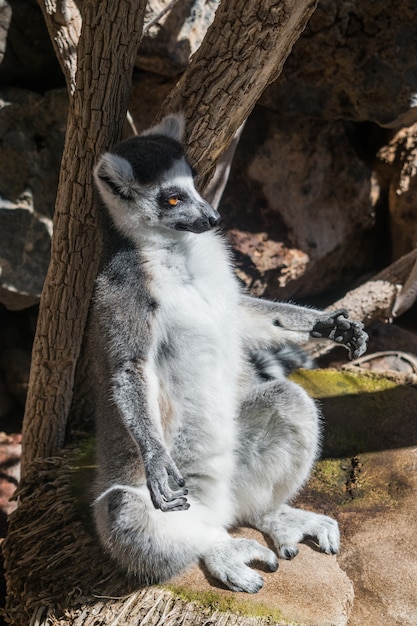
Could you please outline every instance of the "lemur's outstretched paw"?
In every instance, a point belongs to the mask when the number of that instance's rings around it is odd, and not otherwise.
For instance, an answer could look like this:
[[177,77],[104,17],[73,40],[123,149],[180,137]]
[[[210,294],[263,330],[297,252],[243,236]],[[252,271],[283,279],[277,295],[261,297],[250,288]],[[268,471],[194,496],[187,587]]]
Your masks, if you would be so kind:
[[[172,511],[187,510],[190,506],[186,497],[188,490],[184,487],[185,482],[174,462],[166,452],[161,452],[150,459],[147,464],[147,484],[153,504],[158,509],[162,511]],[[170,476],[181,489],[176,490],[171,489],[168,483]]]
[[309,335],[315,338],[320,338],[332,340],[347,347],[349,351],[349,356],[351,359],[360,357],[366,350],[368,337],[367,333],[363,330],[364,326],[361,322],[355,321],[348,319],[348,312],[344,309],[339,309],[329,313],[327,318],[317,321]]

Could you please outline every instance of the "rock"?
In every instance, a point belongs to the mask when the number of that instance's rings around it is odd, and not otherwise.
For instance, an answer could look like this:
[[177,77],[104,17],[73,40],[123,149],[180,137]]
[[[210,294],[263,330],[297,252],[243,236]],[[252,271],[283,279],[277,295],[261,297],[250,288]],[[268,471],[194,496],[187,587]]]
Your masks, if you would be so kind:
[[298,505],[315,508],[319,507],[338,518],[342,536],[339,564],[353,582],[355,598],[348,626],[379,626],[383,623],[389,625],[414,626],[417,613],[417,597],[415,592],[417,537],[415,532],[417,475],[417,428],[416,415],[417,389],[410,385],[400,385],[390,378],[370,373],[337,372],[330,370],[311,370],[297,373],[294,378],[321,402],[325,423],[323,452],[310,481],[298,499]]
[[[406,0],[399,11],[387,0],[376,3],[365,3],[343,0],[336,4],[330,0],[321,0],[316,10],[286,63],[284,72],[276,82],[267,89],[263,97],[264,105],[287,114],[333,120],[372,121],[384,126],[396,128],[414,123],[417,119],[417,110],[414,95],[417,91],[416,64],[412,51],[417,29],[414,0]],[[1,0],[0,9],[0,60],[7,36],[7,45],[0,69],[0,81],[5,84],[34,89],[40,91],[64,85],[64,79],[50,40],[41,11],[35,0]],[[167,76],[177,76],[187,67],[191,55],[196,51],[213,19],[219,0],[188,0],[175,3],[171,9],[150,27],[143,40],[136,62],[136,67]],[[145,26],[169,6],[171,0],[153,0],[148,4]]]
[[9,3],[5,0],[0,0],[0,73],[1,71],[1,65],[3,61],[7,45],[7,37],[9,29],[11,19],[12,15],[12,9]]
[[0,363],[4,373],[6,385],[9,393],[23,409],[25,405],[28,385],[31,360],[31,351],[15,347],[4,350],[0,358]]
[[393,378],[367,371],[358,373],[353,371],[321,370],[300,370],[290,377],[303,386],[312,397],[319,398],[326,422],[323,444],[323,453],[326,458],[341,457],[351,457],[364,452],[389,449],[403,445],[412,445],[417,439],[417,422],[415,418],[415,404],[417,400],[417,389],[410,385],[401,385]]
[[390,224],[390,234],[393,258],[396,259],[409,252],[417,246],[417,208],[415,200],[417,193],[417,123],[407,128],[402,129],[395,133],[387,145],[380,148],[377,155],[377,170],[388,191],[388,205]]
[[285,64],[284,71],[277,81],[267,88],[262,98],[262,103],[286,115],[331,120],[371,121],[382,126],[396,128],[409,125],[417,121],[417,102],[415,96],[417,89],[416,57],[413,52],[414,44],[417,37],[417,24],[414,0],[407,0],[397,7],[387,0],[372,3],[348,0],[342,0],[336,3],[331,0],[320,0],[316,10]]
[[[40,8],[35,0],[0,0],[0,84],[20,87],[41,92],[48,89],[64,86],[65,82],[61,69],[55,55],[48,31]],[[7,39],[3,60],[1,56],[1,41]]]
[[389,324],[378,321],[374,321],[371,325],[366,328],[369,335],[368,352],[369,353],[387,350],[399,350],[411,353],[412,355],[417,356],[417,333],[394,324]]
[[[339,559],[341,565],[352,579],[357,595],[348,626],[380,626],[381,622],[388,625],[415,626],[417,611],[415,584],[417,573],[417,565],[415,557],[417,546],[415,527],[417,508],[415,493],[417,486],[417,447],[411,449],[393,450],[378,453],[379,465],[374,471],[384,466],[401,468],[400,477],[407,475],[407,482],[395,484],[391,474],[386,477],[393,492],[402,492],[403,497],[399,498],[390,506],[375,506],[371,512],[341,512],[340,519],[342,527],[346,527],[346,545]],[[356,517],[355,523],[351,523],[352,516]],[[369,474],[372,468],[366,465]]]
[[4,537],[4,528],[2,528],[2,517],[11,514],[17,507],[17,502],[10,501],[16,489],[20,476],[21,434],[14,434],[10,435],[0,431],[0,537]]
[[0,301],[11,309],[22,309],[38,302],[49,262],[50,243],[52,231],[52,219],[66,124],[67,98],[65,90],[51,91],[44,96],[21,90],[7,89],[2,92],[2,107],[0,111],[0,139],[2,146],[0,157]]
[[[224,223],[237,256],[239,275],[254,294],[275,297],[309,297],[351,280],[370,265],[374,251],[375,202],[369,196],[376,186],[368,166],[358,153],[340,117],[356,120],[371,119],[387,124],[381,117],[398,120],[413,79],[410,63],[414,62],[406,44],[393,55],[394,37],[407,43],[414,31],[413,18],[403,24],[385,1],[374,7],[344,0],[336,7],[327,0],[323,0],[312,18],[302,42],[298,42],[275,88],[295,87],[292,92],[284,92],[288,107],[267,95],[263,101],[279,110],[268,114],[259,106],[247,124],[222,208]],[[0,233],[10,226],[11,212],[19,225],[11,241],[0,241],[1,253],[0,301],[15,310],[38,301],[46,270],[53,206],[65,126],[66,94],[58,104],[57,92],[48,92],[44,101],[40,95],[18,95],[9,91],[2,96],[11,104],[0,111],[0,138],[5,146],[0,157],[0,194],[5,200],[0,206]],[[179,2],[149,30],[138,58],[139,65],[165,75],[140,73],[136,76],[130,106],[139,130],[150,123],[177,76],[186,66],[190,54],[198,45],[212,19],[218,1]],[[32,10],[39,14],[35,0],[4,3],[4,23],[8,20],[7,6],[13,6],[12,22],[26,19]],[[396,99],[374,94],[376,89],[392,90],[401,62],[406,69]],[[368,83],[379,66],[375,59],[393,69],[371,90]],[[147,22],[168,6],[168,0],[153,0]],[[412,226],[404,231],[408,246],[413,245],[414,231]],[[296,106],[298,95],[305,91],[308,106]],[[376,103],[391,113],[378,115],[371,109]],[[402,220],[412,206],[408,204],[400,211]],[[410,9],[408,0],[402,11],[406,17]],[[14,39],[10,30],[9,44],[12,48]],[[378,43],[381,51],[377,56],[374,48]],[[361,69],[353,74],[352,65]],[[310,92],[304,88],[310,80]],[[382,28],[389,21],[391,29]]]
[[[299,555],[292,561],[280,560],[280,567],[276,573],[262,572],[266,586],[257,594],[233,593],[208,577],[204,569],[197,566],[165,585],[138,588],[137,581],[128,578],[116,568],[97,541],[91,517],[90,490],[94,467],[94,442],[85,438],[78,450],[71,447],[63,456],[59,453],[44,461],[39,459],[29,481],[21,484],[21,504],[11,520],[11,531],[4,550],[6,566],[17,563],[9,577],[16,581],[9,588],[9,608],[13,607],[15,624],[28,624],[27,613],[35,610],[42,598],[42,606],[48,607],[50,616],[62,625],[78,623],[82,615],[99,616],[107,623],[123,614],[123,625],[145,623],[149,609],[154,612],[152,619],[161,624],[168,614],[171,625],[204,626],[210,623],[231,626],[265,626],[272,624],[283,626],[346,626],[353,599],[352,583],[338,565],[336,557],[317,552],[312,545],[301,545]],[[265,545],[265,538],[253,528],[234,529],[233,535],[254,538]],[[67,595],[76,585],[78,595]],[[30,571],[30,576],[22,576],[25,571]],[[23,617],[17,620],[16,611]]]
[[13,408],[15,404],[11,395],[8,390],[1,371],[0,372],[0,418],[2,418],[10,412]]
[[[138,133],[152,125],[160,107],[167,96],[176,83],[176,78],[162,76],[143,71],[138,71],[133,74],[133,79],[129,102],[129,111],[134,121]],[[125,137],[132,135],[132,129],[126,125],[125,128]]]
[[375,221],[374,208],[370,199],[371,173],[368,167],[357,155],[351,144],[342,123],[287,119],[258,106],[247,123],[233,163],[229,182],[220,205],[224,229],[229,230],[229,237],[236,251],[240,274],[247,286],[258,295],[266,294],[270,297],[285,297],[313,295],[340,283],[364,268],[371,260],[373,249],[371,230]]
[[15,484],[19,481],[20,475],[19,465],[20,461],[22,436],[21,434],[8,434],[0,430],[0,463],[1,471],[14,480]]
[[32,208],[24,208],[17,204],[6,209],[0,206],[0,265],[1,269],[0,282],[0,301],[11,310],[17,310],[29,307],[39,302],[45,276],[48,268],[50,247],[51,229],[34,214]]
[[[184,71],[188,64],[191,56],[198,48],[207,30],[213,19],[219,0],[188,0],[178,2],[146,32],[141,44],[136,61],[136,67],[167,76],[175,76]],[[145,26],[154,20],[170,4],[170,0],[154,0],[148,4],[145,22]]]
[[[189,597],[204,603],[204,597],[210,589],[210,599],[215,601],[221,611],[223,605],[227,611],[231,604],[234,611],[256,616],[271,616],[280,623],[286,623],[316,626],[346,626],[353,602],[353,586],[347,575],[339,567],[336,557],[322,554],[305,545],[301,545],[299,553],[293,561],[280,560],[278,572],[263,575],[265,585],[255,596],[243,596],[219,587],[218,581],[208,580],[203,570],[197,567],[193,568],[170,583],[168,588],[184,597]],[[258,531],[244,528],[231,534],[235,536],[252,538],[266,546],[265,540]]]
[[31,359],[31,352],[37,313],[37,307],[20,311],[10,311],[0,304],[0,408],[1,428],[7,432],[19,432],[21,428],[29,378]]

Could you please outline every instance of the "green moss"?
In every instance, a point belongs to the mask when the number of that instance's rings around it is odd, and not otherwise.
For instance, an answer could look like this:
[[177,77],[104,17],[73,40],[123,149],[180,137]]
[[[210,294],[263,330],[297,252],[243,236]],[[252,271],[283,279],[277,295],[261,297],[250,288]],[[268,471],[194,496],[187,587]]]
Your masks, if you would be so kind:
[[292,380],[303,387],[311,396],[318,399],[348,395],[354,395],[366,393],[377,393],[394,388],[399,384],[381,375],[370,372],[362,372],[358,373],[328,369],[318,369],[316,370],[298,370],[291,375]]
[[310,504],[315,508],[328,507],[335,509],[347,500],[346,483],[350,459],[328,458],[318,461],[315,465],[313,469],[307,486],[304,493]]
[[314,469],[314,472],[317,478],[325,485],[327,485],[332,488],[345,482],[346,470],[341,459],[323,459],[317,463]]
[[339,458],[329,458],[318,461],[313,469],[308,483],[299,499],[300,503],[304,502],[314,508],[321,508],[334,511],[340,510],[359,511],[372,513],[397,506],[401,499],[410,493],[412,487],[403,472],[391,465],[390,458],[382,452],[375,453],[366,453],[355,457]]
[[196,603],[212,612],[216,611],[225,612],[250,617],[262,618],[271,620],[271,624],[290,626],[297,626],[296,622],[288,621],[279,609],[273,608],[261,602],[243,599],[240,595],[232,594],[225,596],[212,590],[206,591],[196,591],[182,586],[170,585],[164,585],[163,588],[167,589],[173,593],[176,597],[186,602],[192,602]]

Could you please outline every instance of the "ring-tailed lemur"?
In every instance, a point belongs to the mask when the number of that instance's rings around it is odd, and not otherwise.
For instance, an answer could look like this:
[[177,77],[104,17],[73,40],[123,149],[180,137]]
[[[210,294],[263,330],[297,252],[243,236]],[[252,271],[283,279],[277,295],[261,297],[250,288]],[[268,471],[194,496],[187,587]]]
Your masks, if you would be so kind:
[[288,559],[296,556],[298,543],[306,536],[315,536],[322,551],[335,554],[339,546],[338,523],[326,516],[292,508],[287,504],[306,480],[318,451],[320,430],[317,406],[300,387],[288,380],[266,349],[309,340],[311,336],[327,337],[346,345],[355,357],[365,352],[366,335],[361,324],[349,320],[345,311],[325,312],[299,306],[256,299],[243,293],[232,270],[227,246],[216,228],[220,215],[198,194],[181,143],[183,120],[175,114],[139,136],[121,143],[100,158],[94,172],[96,184],[113,223],[107,260],[96,281],[89,330],[95,388],[98,469],[95,485],[94,516],[102,544],[119,564],[147,584],[166,580],[201,559],[211,574],[233,591],[258,592],[264,579],[247,564],[261,560],[272,572],[279,566],[276,553],[252,540],[230,536],[227,529],[241,523],[252,525],[271,536],[279,556]]

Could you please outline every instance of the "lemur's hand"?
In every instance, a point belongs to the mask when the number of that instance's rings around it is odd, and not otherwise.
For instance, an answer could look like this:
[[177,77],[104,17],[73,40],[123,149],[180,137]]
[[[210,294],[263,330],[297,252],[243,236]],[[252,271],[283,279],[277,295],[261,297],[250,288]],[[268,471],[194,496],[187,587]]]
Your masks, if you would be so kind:
[[348,319],[348,312],[344,309],[340,309],[329,313],[327,317],[317,322],[310,333],[311,337],[318,338],[329,339],[346,346],[349,351],[349,356],[351,359],[360,357],[366,350],[368,337],[367,333],[363,329],[364,327],[362,323]]
[[[146,464],[147,484],[152,501],[156,509],[163,511],[172,511],[187,510],[190,506],[186,498],[188,491],[184,486],[185,482],[174,462],[168,453],[164,451],[158,451]],[[170,476],[181,489],[176,490],[172,490],[167,482]]]

